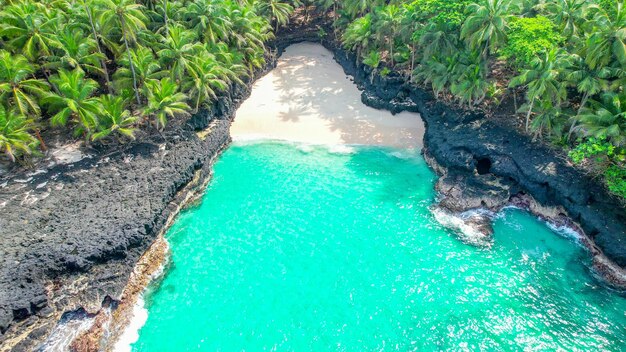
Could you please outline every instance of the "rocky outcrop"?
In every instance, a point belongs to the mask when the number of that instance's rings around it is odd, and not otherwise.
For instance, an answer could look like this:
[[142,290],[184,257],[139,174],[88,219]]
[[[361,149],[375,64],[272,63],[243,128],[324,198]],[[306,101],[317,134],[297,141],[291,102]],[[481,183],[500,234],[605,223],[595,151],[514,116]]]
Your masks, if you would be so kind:
[[[214,158],[230,141],[229,128],[236,109],[249,92],[251,81],[244,85],[235,85],[208,110],[201,111],[182,123],[171,125],[162,135],[156,133],[115,151],[90,150],[90,155],[77,162],[58,165],[0,180],[0,350],[30,351],[36,349],[46,338],[64,313],[74,311],[97,312],[119,299],[138,260],[165,227],[167,219],[177,212],[181,203],[180,191],[193,180],[201,184],[209,177]],[[265,70],[271,69],[276,62],[271,57]]]
[[[420,113],[426,125],[426,131],[424,141],[426,158],[441,177],[437,184],[442,208],[458,214],[474,209],[485,209],[495,212],[510,204],[517,205],[515,199],[530,197],[534,205],[526,208],[549,220],[559,223],[567,219],[572,227],[579,228],[594,259],[594,269],[616,287],[626,288],[625,274],[626,260],[626,210],[620,200],[608,193],[602,184],[568,163],[566,159],[548,146],[534,142],[530,136],[521,133],[508,122],[500,118],[487,118],[481,113],[464,111],[460,108],[447,105],[435,99],[432,93],[410,83],[404,78],[394,74],[384,77],[374,73],[367,67],[358,63],[354,55],[327,41],[326,46],[335,53],[335,58],[363,90],[362,101],[369,106],[394,112],[409,111]],[[607,269],[606,263],[616,264]]]
[[[104,306],[115,306],[139,259],[166,226],[167,220],[180,209],[182,199],[180,193],[194,178],[201,186],[210,175],[212,160],[229,141],[228,128],[236,107],[248,93],[249,85],[234,87],[209,110],[194,115],[183,125],[171,127],[163,136],[156,135],[109,154],[104,151],[75,163],[55,166],[41,173],[0,180],[0,342],[2,350],[32,350],[43,342],[64,312],[79,310],[96,313]],[[334,45],[330,36],[321,37],[318,25],[295,27],[280,34],[272,47],[275,55],[291,44],[303,41],[320,41],[335,53],[336,59],[364,90],[362,98],[367,105],[397,112],[406,110],[421,113],[427,127],[425,136],[426,156],[441,177],[437,187],[442,208],[458,213],[479,208],[495,211],[512,202],[537,213],[548,213],[579,225],[587,235],[596,270],[614,282],[621,280],[611,263],[626,267],[626,221],[624,208],[595,181],[569,165],[549,148],[532,142],[530,138],[503,124],[478,114],[468,113],[436,101],[431,94],[395,75],[383,77],[356,63],[354,55]],[[462,220],[488,234],[490,230],[485,219],[471,215]],[[273,58],[265,69],[273,68]]]

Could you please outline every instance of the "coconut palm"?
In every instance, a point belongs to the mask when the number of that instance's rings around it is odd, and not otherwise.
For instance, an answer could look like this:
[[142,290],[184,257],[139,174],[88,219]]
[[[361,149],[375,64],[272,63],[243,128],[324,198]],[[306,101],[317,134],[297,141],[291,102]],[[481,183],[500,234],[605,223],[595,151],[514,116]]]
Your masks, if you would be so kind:
[[130,68],[133,78],[133,86],[137,103],[139,106],[141,103],[137,81],[137,77],[131,56],[130,45],[135,42],[139,31],[146,28],[145,23],[148,19],[142,11],[143,6],[131,0],[98,0],[101,2],[103,9],[100,15],[101,20],[104,26],[110,29],[119,29],[126,51]]
[[51,93],[42,98],[42,103],[48,106],[49,112],[54,115],[50,118],[53,126],[65,126],[70,120],[77,126],[76,130],[77,134],[83,134],[86,138],[90,137],[93,131],[98,125],[98,116],[100,109],[97,98],[93,97],[98,88],[98,83],[91,79],[87,79],[84,72],[78,68],[72,71],[60,69],[57,76],[51,77],[51,82],[57,87],[59,94],[55,93]]
[[204,103],[217,98],[216,91],[221,91],[226,89],[230,81],[229,76],[232,75],[226,71],[230,71],[219,64],[213,55],[207,53],[199,57],[192,63],[192,68],[190,71],[191,80],[185,81],[184,89],[188,92],[190,97],[194,102],[194,113],[198,112],[200,106]]
[[573,56],[574,61],[574,65],[567,75],[567,79],[574,85],[575,85],[578,92],[582,95],[579,107],[575,116],[571,118],[572,122],[568,134],[568,138],[570,138],[576,126],[578,119],[578,117],[586,106],[590,97],[609,89],[609,81],[608,79],[611,75],[612,71],[608,67],[592,69],[585,63],[585,60],[578,56]]
[[548,100],[539,99],[537,104],[535,104],[534,109],[535,116],[532,121],[530,128],[534,131],[534,137],[536,138],[541,136],[546,131],[549,137],[552,137],[555,133],[560,137],[563,127],[563,123],[567,120],[562,110],[559,106],[555,106],[552,101]]
[[380,41],[386,41],[389,48],[391,66],[395,65],[394,56],[394,42],[402,20],[401,12],[399,7],[395,5],[387,5],[378,13],[377,28],[378,37]]
[[187,96],[179,91],[179,86],[169,78],[164,78],[159,81],[150,81],[146,82],[146,86],[148,94],[148,102],[142,112],[147,115],[153,115],[155,118],[156,128],[161,129],[166,125],[168,117],[173,118],[177,116],[184,116],[189,114],[190,107],[186,102]]
[[358,60],[363,52],[367,51],[373,40],[372,15],[368,14],[353,21],[346,29],[342,37],[342,42],[345,47],[356,51]]
[[[153,80],[157,80],[168,74],[163,70],[151,50],[144,47],[139,47],[136,49],[132,49],[129,55],[124,55],[119,62],[121,66],[115,73],[113,77],[113,85],[119,93],[131,89],[131,96],[133,87],[136,87],[142,93],[144,97],[147,96],[144,87],[146,82]],[[136,78],[138,82],[136,86],[134,84]],[[130,56],[130,62],[126,57]],[[134,72],[130,69],[134,67]]]
[[566,37],[570,38],[575,35],[578,35],[580,30],[580,26],[585,19],[588,7],[588,2],[584,0],[553,0],[541,4],[537,7],[547,12],[545,13],[560,26],[563,33]]
[[602,95],[600,101],[592,101],[590,108],[585,108],[580,117],[581,126],[582,130],[585,135],[608,140],[614,145],[620,147],[626,146],[626,98],[625,94],[607,93]]
[[13,111],[7,110],[4,106],[0,105],[0,151],[7,155],[11,161],[15,162],[17,157],[21,155],[30,155],[37,144],[37,139],[28,132],[32,129],[33,121],[19,114],[14,113]]
[[196,0],[186,7],[183,17],[202,39],[204,43],[215,44],[222,40],[227,40],[230,36],[230,32],[232,24],[229,18],[224,14],[223,7],[217,3],[208,1]]
[[458,74],[459,58],[460,54],[457,54],[445,57],[441,56],[434,56],[421,63],[415,70],[414,75],[416,80],[431,84],[434,94],[437,97],[449,87],[457,78]]
[[106,83],[107,88],[110,94],[112,90],[109,72],[106,63],[106,56],[102,50],[100,43],[100,36],[98,35],[98,31],[96,27],[96,22],[94,18],[94,8],[95,8],[89,0],[78,0],[78,4],[82,5],[83,12],[87,15],[87,19],[89,23],[89,30],[91,31],[91,35],[96,47],[98,55],[100,58],[100,64]]
[[600,7],[593,7],[594,12],[593,31],[586,41],[587,48],[586,63],[593,69],[615,63],[624,66],[626,65],[626,10],[624,7],[624,0],[617,0],[612,11],[607,11]]
[[469,15],[461,27],[461,38],[466,40],[472,49],[482,50],[483,56],[487,56],[494,51],[496,47],[506,41],[506,31],[508,27],[507,22],[513,8],[511,0],[482,0],[478,3],[471,4],[466,8]]
[[226,15],[232,24],[229,40],[230,44],[239,50],[243,52],[247,60],[265,51],[265,41],[273,38],[270,24],[266,19],[259,17],[253,9],[249,6],[242,7],[231,4],[226,10]]
[[472,108],[476,105],[480,104],[486,97],[490,84],[486,78],[487,64],[478,53],[462,53],[460,63],[456,68],[457,77],[455,82],[451,86],[451,92],[463,103],[467,103],[469,108]]
[[169,31],[169,34],[164,43],[164,48],[157,53],[163,67],[168,67],[172,78],[176,80],[182,80],[185,73],[188,72],[191,61],[204,47],[196,39],[196,35],[194,31],[190,31],[179,25],[172,25]]
[[58,17],[48,17],[46,12],[37,3],[25,1],[26,2],[17,2],[4,8],[0,13],[0,37],[7,38],[6,45],[15,53],[21,53],[32,62],[38,62],[41,56],[48,56],[52,54],[52,49],[57,43],[55,35],[58,31]]
[[530,68],[522,71],[520,75],[512,79],[510,87],[525,86],[527,89],[527,105],[523,107],[527,110],[525,125],[526,130],[528,130],[531,116],[534,105],[539,98],[550,101],[555,105],[560,105],[567,95],[566,88],[566,83],[563,77],[563,73],[571,64],[571,58],[561,49],[553,49],[543,53],[532,61]]
[[9,101],[10,106],[14,106],[20,115],[29,116],[39,116],[41,112],[37,101],[37,97],[41,96],[49,90],[48,84],[44,81],[34,77],[35,69],[23,55],[12,55],[8,52],[4,50],[0,50],[0,96],[1,100]]
[[289,17],[294,10],[292,6],[288,3],[282,2],[278,0],[264,0],[266,1],[256,2],[257,8],[260,14],[265,16],[275,23],[275,30],[277,33],[279,26],[286,25],[289,21]]
[[381,5],[385,2],[381,0],[345,0],[342,5],[345,10],[348,14],[352,18],[369,13],[373,9]]
[[123,98],[110,95],[104,95],[97,98],[97,101],[100,107],[98,132],[93,134],[92,139],[94,141],[105,138],[114,133],[127,137],[131,139],[135,139],[135,128],[133,127],[137,121],[137,117],[132,116],[129,110],[125,109],[125,103]]
[[458,36],[452,33],[440,29],[436,26],[429,26],[419,37],[418,46],[423,49],[423,57],[430,57],[437,54],[442,55],[449,55],[458,50],[457,48]]
[[87,72],[102,75],[104,76],[104,70],[102,69],[101,62],[105,57],[97,51],[97,44],[93,39],[87,36],[77,27],[66,26],[63,31],[56,35],[58,43],[58,49],[54,50],[57,53],[45,58],[46,62],[44,66],[51,69],[56,69],[63,68],[70,69],[79,68]]

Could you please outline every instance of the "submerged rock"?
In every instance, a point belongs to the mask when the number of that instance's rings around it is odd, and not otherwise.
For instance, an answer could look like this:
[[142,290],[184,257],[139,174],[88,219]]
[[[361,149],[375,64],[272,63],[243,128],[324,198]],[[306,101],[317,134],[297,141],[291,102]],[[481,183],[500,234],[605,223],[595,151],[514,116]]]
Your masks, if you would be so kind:
[[454,232],[461,241],[475,246],[488,248],[492,246],[493,242],[493,230],[492,223],[493,213],[480,209],[467,211],[460,213],[451,212],[445,208],[435,204],[431,210],[435,218],[440,224]]

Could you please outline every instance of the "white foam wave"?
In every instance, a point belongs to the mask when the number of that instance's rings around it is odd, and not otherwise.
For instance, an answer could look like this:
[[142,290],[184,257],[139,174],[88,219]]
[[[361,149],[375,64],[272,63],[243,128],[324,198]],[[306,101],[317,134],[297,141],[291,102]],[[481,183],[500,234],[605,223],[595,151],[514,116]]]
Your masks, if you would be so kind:
[[126,352],[132,350],[131,345],[139,340],[139,332],[146,322],[148,318],[148,311],[145,305],[145,301],[141,295],[133,307],[132,316],[130,322],[113,347],[113,351],[118,352]]
[[68,351],[73,340],[81,334],[89,329],[93,324],[95,319],[93,315],[89,315],[83,312],[73,312],[64,317],[56,326],[46,341],[39,349],[41,351]]
[[475,216],[492,216],[487,210],[474,210],[459,214],[453,214],[439,207],[433,207],[431,211],[436,220],[443,226],[453,231],[462,241],[476,246],[485,247],[490,247],[492,244],[492,237],[489,235],[484,233],[468,220]]

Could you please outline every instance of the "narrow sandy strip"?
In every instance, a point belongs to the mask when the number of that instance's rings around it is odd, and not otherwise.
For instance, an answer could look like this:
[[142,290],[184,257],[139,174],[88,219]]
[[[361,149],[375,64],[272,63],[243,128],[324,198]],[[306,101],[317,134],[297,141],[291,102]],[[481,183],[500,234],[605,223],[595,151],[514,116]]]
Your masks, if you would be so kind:
[[361,103],[361,93],[356,86],[333,59],[333,54],[319,44],[303,43],[289,46],[279,60],[277,67],[254,84],[251,95],[238,110],[230,132],[235,141],[245,140],[268,139],[281,140],[311,144],[337,145],[354,144],[378,145],[405,148],[422,148],[424,129],[424,124],[419,114],[404,112],[394,116],[388,111],[376,110]]

